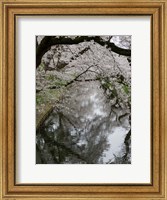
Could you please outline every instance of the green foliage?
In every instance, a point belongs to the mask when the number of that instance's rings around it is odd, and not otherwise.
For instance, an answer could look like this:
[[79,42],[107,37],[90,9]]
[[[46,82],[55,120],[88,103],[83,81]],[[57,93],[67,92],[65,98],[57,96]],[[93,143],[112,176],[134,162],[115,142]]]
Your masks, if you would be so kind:
[[44,96],[40,95],[42,94],[37,94],[36,99],[36,104],[39,105],[44,103],[45,101]]
[[117,91],[114,87],[112,90],[110,90],[114,96],[117,96]]
[[128,95],[130,92],[129,87],[127,85],[123,85],[123,88],[124,92]]
[[54,81],[55,77],[52,73],[51,75],[46,76],[46,80],[50,81]]
[[103,83],[102,84],[103,88],[107,89],[111,89],[113,87],[111,82],[105,82]]
[[106,96],[107,94],[107,98],[111,100],[116,98],[116,101],[119,106],[126,105],[127,107],[127,99],[128,101],[128,105],[132,104],[131,103],[131,93],[130,95],[131,90],[129,85],[124,81],[124,77],[119,76],[119,77],[113,79],[108,77],[99,77],[100,82],[103,89],[105,93]]
[[62,93],[64,91],[57,90],[53,89],[55,90],[50,89],[52,90],[48,90],[47,93],[48,101],[49,99],[54,100],[58,100],[58,99]]
[[67,81],[59,79],[55,80],[53,84],[59,86],[65,86],[67,83]]
[[43,71],[45,68],[44,62],[43,64],[42,61],[38,68],[40,70],[38,71]]
[[55,75],[51,74],[51,75],[46,76],[46,80],[51,81],[51,84],[55,86],[62,86],[66,85],[67,81],[57,78]]
[[109,97],[111,98],[115,98],[113,97],[117,96],[117,91],[114,86],[114,85],[108,78],[107,76],[106,78],[102,79],[101,80],[101,84],[103,89],[106,91],[108,90],[110,93]]

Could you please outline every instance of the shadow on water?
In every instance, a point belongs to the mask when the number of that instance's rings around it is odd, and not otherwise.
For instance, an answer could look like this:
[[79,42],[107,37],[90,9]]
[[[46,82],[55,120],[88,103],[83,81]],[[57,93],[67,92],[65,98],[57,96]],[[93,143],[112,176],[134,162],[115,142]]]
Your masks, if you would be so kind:
[[[118,108],[113,108],[105,97],[103,89],[102,90],[98,81],[88,83],[84,82],[74,83],[69,87],[60,104],[56,106],[42,125],[38,128],[37,132],[36,145],[37,149],[36,154],[36,164],[75,164],[73,163],[81,164],[100,164],[131,163],[128,159],[131,144],[129,139],[125,140],[130,130],[129,118],[129,114],[123,116],[125,111]],[[120,115],[125,117],[118,120]],[[122,159],[126,157],[126,159]]]

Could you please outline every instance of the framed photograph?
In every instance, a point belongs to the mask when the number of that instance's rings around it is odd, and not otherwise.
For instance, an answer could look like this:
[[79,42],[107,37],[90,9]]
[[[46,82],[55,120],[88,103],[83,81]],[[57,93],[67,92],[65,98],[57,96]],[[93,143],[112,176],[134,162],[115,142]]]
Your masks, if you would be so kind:
[[166,190],[167,167],[166,130],[167,110],[165,105],[167,104],[166,81],[167,77],[166,62],[166,37],[167,31],[166,21],[167,1],[152,0],[140,1],[112,1],[80,1],[70,0],[64,1],[54,0],[50,1],[40,0],[35,1],[29,0],[4,0],[0,1],[1,9],[1,26],[2,30],[0,34],[1,42],[1,67],[0,78],[1,82],[0,93],[1,116],[0,120],[1,130],[0,156],[1,166],[0,174],[2,178],[0,191],[1,199],[67,199],[161,199],[167,199]]

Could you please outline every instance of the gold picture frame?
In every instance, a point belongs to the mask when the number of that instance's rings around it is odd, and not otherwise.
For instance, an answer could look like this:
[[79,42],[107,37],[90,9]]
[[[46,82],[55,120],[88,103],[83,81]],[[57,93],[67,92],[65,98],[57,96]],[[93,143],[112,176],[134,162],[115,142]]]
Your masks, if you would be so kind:
[[[0,4],[1,10],[0,14],[1,20],[1,27],[0,36],[1,40],[0,57],[1,64],[0,77],[0,114],[0,125],[1,129],[0,134],[0,175],[1,179],[0,184],[0,197],[5,200],[10,199],[52,199],[99,199],[154,199],[167,199],[167,123],[167,90],[166,47],[167,43],[166,39],[167,33],[167,0],[119,0],[97,0],[93,1],[83,0],[78,1],[74,0],[35,0],[1,0]],[[107,184],[100,185],[96,184],[92,185],[77,184],[73,185],[53,184],[15,184],[15,33],[15,18],[19,15],[68,15],[147,15],[151,16],[152,25],[151,30],[151,71],[152,75],[151,86],[152,95],[151,104],[151,141],[152,165],[151,174],[152,180],[150,184],[127,184],[121,185],[117,184],[113,185]]]

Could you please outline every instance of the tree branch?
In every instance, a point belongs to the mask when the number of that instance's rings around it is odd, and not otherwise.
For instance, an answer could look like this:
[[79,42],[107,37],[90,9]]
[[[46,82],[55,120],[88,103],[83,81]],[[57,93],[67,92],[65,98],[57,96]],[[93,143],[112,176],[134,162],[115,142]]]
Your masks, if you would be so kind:
[[65,87],[71,84],[75,81],[81,76],[89,70],[92,66],[89,66],[87,69],[80,74],[78,75],[72,80],[65,85]]
[[58,37],[52,36],[45,36],[42,40],[40,44],[37,46],[36,53],[36,69],[40,65],[42,57],[51,47],[51,46],[56,45],[69,45],[78,44],[84,42],[88,42],[92,40],[93,40],[97,43],[103,46],[106,45],[107,45],[107,48],[112,49],[110,50],[121,55],[127,56],[131,56],[131,50],[127,49],[125,49],[118,47],[113,43],[108,42],[110,41],[105,41],[99,36],[80,36],[73,38],[71,38],[63,36]]

